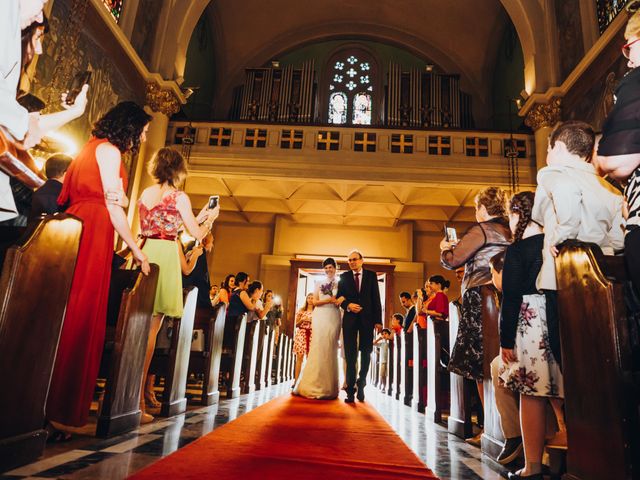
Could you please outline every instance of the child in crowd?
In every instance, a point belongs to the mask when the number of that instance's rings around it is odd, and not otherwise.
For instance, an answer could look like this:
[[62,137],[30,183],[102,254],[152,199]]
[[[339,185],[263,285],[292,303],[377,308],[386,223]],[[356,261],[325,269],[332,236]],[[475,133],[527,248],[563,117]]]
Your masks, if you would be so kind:
[[391,322],[391,329],[393,330],[394,334],[399,336],[401,334],[403,327],[403,323],[404,319],[403,315],[399,313],[395,313],[392,317]]
[[379,359],[380,364],[378,385],[384,394],[386,391],[388,366],[389,348],[389,341],[391,338],[391,332],[388,328],[384,328],[381,332],[381,334],[374,342],[374,346],[378,346],[379,350]]

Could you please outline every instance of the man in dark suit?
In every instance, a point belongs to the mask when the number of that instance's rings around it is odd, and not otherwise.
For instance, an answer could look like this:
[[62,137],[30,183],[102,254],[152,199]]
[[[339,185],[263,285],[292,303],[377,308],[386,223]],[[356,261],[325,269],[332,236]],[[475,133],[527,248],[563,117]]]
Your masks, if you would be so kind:
[[[382,309],[376,272],[362,269],[364,260],[360,251],[354,250],[349,254],[348,259],[350,271],[342,274],[338,286],[337,298],[342,297],[346,298],[341,305],[344,311],[343,320],[343,336],[344,350],[347,367],[346,378],[347,394],[346,403],[353,403],[357,384],[357,397],[359,401],[364,401],[364,389],[370,362],[370,356],[373,346],[374,328],[380,331],[382,327]],[[360,369],[356,382],[356,368],[359,349],[361,354],[360,363]]]
[[53,214],[61,210],[57,202],[67,170],[72,161],[70,156],[63,154],[54,154],[46,160],[45,169],[45,173],[48,179],[40,188],[33,193],[32,200],[31,210],[29,214],[29,222],[39,219],[40,215]]

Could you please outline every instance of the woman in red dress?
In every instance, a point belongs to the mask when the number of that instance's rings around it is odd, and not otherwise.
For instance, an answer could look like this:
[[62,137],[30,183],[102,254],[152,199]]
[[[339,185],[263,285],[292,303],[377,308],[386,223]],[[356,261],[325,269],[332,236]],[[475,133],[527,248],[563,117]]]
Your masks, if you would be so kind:
[[145,255],[136,244],[123,208],[128,202],[124,193],[127,181],[121,158],[125,152],[137,153],[151,118],[142,108],[133,102],[122,102],[112,109],[95,124],[91,138],[68,169],[58,203],[67,207],[66,212],[83,220],[83,231],[48,397],[46,412],[47,419],[64,425],[78,427],[87,423],[104,343],[108,294],[111,274],[115,230],[131,249],[134,258],[146,275],[149,271],[149,264]]

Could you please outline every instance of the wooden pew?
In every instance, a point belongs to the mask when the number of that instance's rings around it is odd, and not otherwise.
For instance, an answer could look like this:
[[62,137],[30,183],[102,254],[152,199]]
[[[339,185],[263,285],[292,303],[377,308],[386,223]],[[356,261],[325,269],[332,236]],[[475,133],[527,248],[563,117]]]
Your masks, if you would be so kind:
[[71,215],[58,214],[46,217],[39,223],[31,226],[13,247],[7,248],[0,279],[0,380],[3,386],[0,398],[0,472],[32,462],[43,453],[47,436],[43,428],[46,400],[76,261],[82,229],[82,222]]
[[105,344],[100,367],[99,377],[106,378],[105,392],[98,418],[96,435],[100,437],[114,436],[138,428],[141,414],[140,406],[140,393],[143,374],[146,341],[148,337],[156,290],[159,270],[157,265],[152,264],[150,273],[146,276],[138,270],[114,270],[112,274],[109,295]]
[[632,340],[623,291],[626,275],[622,257],[604,256],[597,246],[575,241],[564,242],[556,259],[556,270],[565,398],[565,411],[568,437],[567,472],[565,478],[575,480],[608,478],[625,479],[637,478],[640,471],[640,425],[638,419],[639,396],[638,391],[638,373],[632,365]]
[[223,343],[223,353],[221,363],[221,371],[225,380],[225,390],[226,398],[234,398],[240,395],[240,381],[245,339],[245,335],[247,324],[247,314],[237,318],[227,317],[225,324]]
[[425,413],[427,402],[427,382],[428,378],[427,365],[427,329],[419,328],[416,323],[415,329],[414,342],[414,376],[413,380],[414,384],[414,397],[413,402],[420,413]]
[[403,403],[407,406],[411,406],[413,397],[413,343],[414,333],[403,332],[403,349],[402,347],[403,355],[402,365],[403,371],[403,383],[402,387],[403,399]]
[[276,330],[273,328],[269,328],[268,349],[266,366],[265,379],[267,387],[271,387],[274,383],[274,360],[276,352],[276,346],[275,342],[276,338]]
[[429,316],[426,334],[427,366],[427,404],[426,411],[427,417],[437,423],[442,423],[442,413],[449,410],[449,376],[445,368],[441,364],[441,354],[443,345],[449,345],[449,322],[445,320],[436,320]]
[[400,334],[395,336],[395,356],[394,361],[396,368],[395,374],[396,380],[394,385],[395,395],[396,400],[400,400],[402,398],[404,385],[404,375],[406,374],[406,370],[403,367],[404,363],[403,360],[403,356],[404,348],[403,350],[404,340],[404,330]]
[[267,359],[268,339],[268,327],[265,321],[259,321],[257,327],[257,351],[255,371],[254,379],[255,389],[258,390],[264,389],[266,385],[264,374],[266,370],[265,364]]
[[278,341],[276,347],[276,355],[274,359],[274,367],[273,372],[274,384],[276,385],[282,382],[282,371],[284,355],[284,341],[285,335],[281,333],[279,336]]
[[483,338],[483,371],[485,380],[483,384],[484,398],[484,430],[481,440],[482,452],[491,458],[496,460],[504,445],[505,440],[500,425],[500,419],[495,399],[495,394],[493,384],[491,380],[491,362],[499,353],[500,348],[499,329],[499,304],[496,290],[492,287],[488,289],[484,287],[481,291],[482,298]]
[[[461,438],[467,438],[471,437],[473,433],[471,403],[471,389],[476,388],[473,383],[454,373],[450,373],[450,414],[448,418],[448,431],[453,434]],[[460,313],[458,308],[452,301],[449,306],[449,351],[451,352],[455,343],[459,323]]]
[[397,376],[396,373],[397,356],[396,343],[396,339],[394,335],[389,341],[388,373],[387,384],[387,395],[393,396],[395,392],[395,385]]
[[196,307],[194,329],[200,329],[204,331],[205,347],[202,352],[190,351],[189,373],[198,373],[203,375],[202,393],[200,397],[200,405],[207,406],[218,403],[220,394],[219,389],[219,379],[226,315],[226,306],[223,302],[213,308]]
[[197,287],[189,287],[183,290],[184,306],[182,318],[172,318],[173,324],[170,347],[162,351],[156,350],[154,357],[155,369],[164,379],[164,388],[159,416],[169,417],[185,412],[187,407],[186,390],[191,344],[193,333],[198,291]]
[[242,377],[244,380],[241,384],[241,391],[244,395],[256,391],[255,376],[257,361],[259,330],[259,321],[253,321],[248,323],[246,329],[242,365]]

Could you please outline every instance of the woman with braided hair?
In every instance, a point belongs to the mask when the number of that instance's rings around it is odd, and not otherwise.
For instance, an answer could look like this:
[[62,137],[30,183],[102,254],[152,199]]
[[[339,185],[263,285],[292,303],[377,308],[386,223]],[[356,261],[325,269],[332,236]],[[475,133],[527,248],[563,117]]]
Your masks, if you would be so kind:
[[503,273],[503,299],[500,318],[500,333],[501,355],[500,380],[509,388],[520,394],[521,426],[526,462],[525,468],[516,474],[510,474],[509,478],[519,478],[541,479],[541,459],[544,446],[546,403],[550,400],[555,411],[561,432],[565,431],[562,413],[563,383],[560,367],[555,358],[549,343],[547,318],[553,314],[553,307],[548,309],[545,295],[536,289],[536,280],[543,264],[542,252],[544,245],[543,227],[531,219],[535,196],[534,192],[526,191],[513,195],[509,208],[509,222],[513,235],[513,242],[506,250]]

